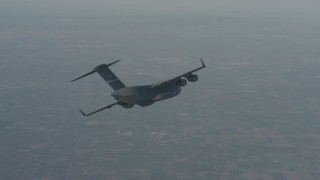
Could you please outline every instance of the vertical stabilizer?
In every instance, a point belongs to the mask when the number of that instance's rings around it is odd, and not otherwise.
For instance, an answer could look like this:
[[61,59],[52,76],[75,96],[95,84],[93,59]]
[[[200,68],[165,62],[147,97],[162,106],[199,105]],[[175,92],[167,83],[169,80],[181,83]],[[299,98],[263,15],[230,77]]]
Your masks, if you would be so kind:
[[117,90],[125,87],[125,86],[118,78],[109,68],[109,66],[110,66],[120,61],[120,59],[109,64],[103,64],[98,66],[92,69],[94,70],[90,72],[75,79],[70,82],[72,82],[76,81],[82,78],[92,74],[96,72],[111,86],[114,90]]
[[115,63],[121,61],[119,60],[118,60],[114,62],[109,64],[103,64],[96,67],[92,70],[98,73],[114,90],[117,90],[126,87],[118,78],[109,68],[109,66],[113,65]]

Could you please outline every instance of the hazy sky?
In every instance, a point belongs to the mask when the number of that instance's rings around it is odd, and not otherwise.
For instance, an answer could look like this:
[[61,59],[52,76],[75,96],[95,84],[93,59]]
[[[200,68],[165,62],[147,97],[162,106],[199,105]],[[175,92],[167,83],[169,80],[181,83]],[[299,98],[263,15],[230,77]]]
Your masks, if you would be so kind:
[[270,0],[266,1],[258,0],[160,0],[92,0],[19,0],[2,0],[0,3],[0,9],[4,12],[12,12],[12,13],[21,11],[33,13],[71,13],[94,14],[115,13],[113,12],[122,13],[146,13],[153,12],[158,13],[187,12],[210,11],[225,11],[248,12],[261,12],[284,13],[302,13],[313,14],[318,12],[318,7],[320,7],[320,1],[316,0]]

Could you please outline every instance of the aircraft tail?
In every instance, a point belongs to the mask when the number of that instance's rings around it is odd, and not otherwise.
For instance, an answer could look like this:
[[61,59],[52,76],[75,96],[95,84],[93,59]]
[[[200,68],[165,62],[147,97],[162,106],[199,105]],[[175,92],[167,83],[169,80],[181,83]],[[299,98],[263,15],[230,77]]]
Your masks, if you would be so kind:
[[73,82],[77,80],[92,74],[96,72],[111,86],[114,90],[117,90],[126,87],[118,78],[109,68],[109,66],[110,66],[120,61],[120,59],[109,64],[103,64],[98,66],[92,69],[94,70],[71,81],[72,82]]

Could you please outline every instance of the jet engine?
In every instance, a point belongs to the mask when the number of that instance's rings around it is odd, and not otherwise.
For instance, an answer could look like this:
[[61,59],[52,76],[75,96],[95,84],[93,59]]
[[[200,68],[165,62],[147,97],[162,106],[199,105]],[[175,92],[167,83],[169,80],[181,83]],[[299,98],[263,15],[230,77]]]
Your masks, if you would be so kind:
[[196,82],[198,79],[198,75],[194,74],[190,74],[192,75],[187,76],[187,80],[191,82]]
[[124,108],[128,108],[126,109],[131,108],[135,105],[131,104],[126,103],[122,104],[123,109]]
[[188,82],[184,79],[179,79],[176,83],[176,85],[181,87],[186,85],[187,83]]

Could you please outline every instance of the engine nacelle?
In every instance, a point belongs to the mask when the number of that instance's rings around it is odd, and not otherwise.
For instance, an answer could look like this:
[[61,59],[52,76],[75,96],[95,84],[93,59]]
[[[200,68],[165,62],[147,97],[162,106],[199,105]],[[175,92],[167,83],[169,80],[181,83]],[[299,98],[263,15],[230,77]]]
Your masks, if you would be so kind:
[[184,79],[179,79],[176,83],[176,85],[181,87],[186,85],[187,83],[188,82]]
[[194,74],[190,74],[192,75],[187,76],[187,80],[191,82],[196,82],[198,79],[198,75]]
[[121,107],[126,108],[131,108],[135,105],[131,104],[128,104],[126,103],[121,105],[123,106]]

